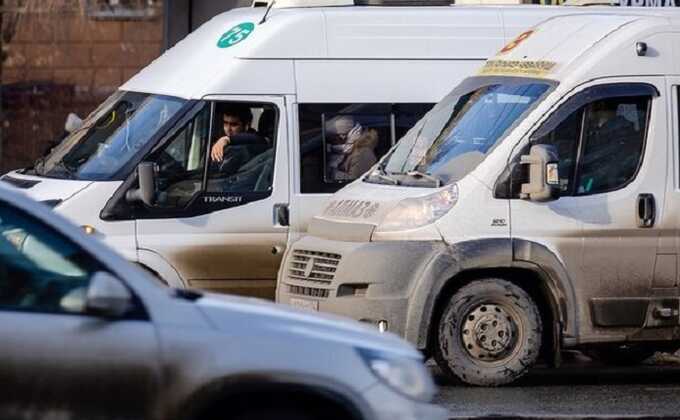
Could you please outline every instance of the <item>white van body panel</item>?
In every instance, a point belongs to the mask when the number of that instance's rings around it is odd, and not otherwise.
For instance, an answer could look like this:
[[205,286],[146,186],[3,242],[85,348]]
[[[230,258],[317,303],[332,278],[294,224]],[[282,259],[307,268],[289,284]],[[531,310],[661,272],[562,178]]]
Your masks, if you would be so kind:
[[459,59],[483,59],[495,53],[505,41],[500,9],[490,11],[483,8],[457,8],[423,7],[419,8],[349,8],[323,9],[327,30],[328,56],[336,58],[386,59],[394,57],[394,47],[398,46],[401,56],[416,59],[454,58]]
[[[382,102],[409,103],[436,103],[450,90],[450,86],[457,84],[467,75],[472,74],[482,65],[483,60],[422,60],[418,61],[402,60],[383,60],[373,61],[349,60],[345,61],[319,60],[296,61],[295,70],[299,103],[315,103],[328,101],[328,87],[332,85],[334,102],[375,102],[377,97]],[[395,86],[403,86],[405,80],[416,85],[418,89],[395,89]]]
[[37,201],[60,200],[67,200],[92,184],[92,181],[63,180],[22,174],[17,171],[13,171],[8,174],[9,178],[22,181],[35,182],[36,184],[29,188],[23,189],[26,195]]
[[137,257],[136,228],[134,220],[130,220],[110,222],[102,221],[100,217],[101,210],[111,198],[121,185],[121,181],[113,181],[109,182],[94,182],[89,187],[82,190],[74,199],[66,200],[53,210],[81,226],[89,226],[95,229],[93,235],[102,240],[114,250],[127,259],[134,262],[138,261]]

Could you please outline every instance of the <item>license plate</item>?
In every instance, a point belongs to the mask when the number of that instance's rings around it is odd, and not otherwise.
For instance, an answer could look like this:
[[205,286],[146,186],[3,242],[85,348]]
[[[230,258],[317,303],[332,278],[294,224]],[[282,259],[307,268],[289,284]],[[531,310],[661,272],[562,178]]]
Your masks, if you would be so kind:
[[291,298],[289,304],[290,302],[290,305],[295,307],[314,311],[318,311],[319,303],[318,301],[314,301],[310,300],[295,298]]

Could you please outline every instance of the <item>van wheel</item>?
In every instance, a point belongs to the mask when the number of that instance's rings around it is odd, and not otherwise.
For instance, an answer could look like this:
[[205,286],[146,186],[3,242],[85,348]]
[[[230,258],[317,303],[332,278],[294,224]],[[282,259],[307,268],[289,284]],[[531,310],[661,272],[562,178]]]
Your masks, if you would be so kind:
[[592,358],[607,364],[621,366],[631,366],[639,364],[655,354],[656,349],[640,345],[622,345],[617,346],[589,349],[584,352]]
[[542,325],[540,314],[536,305],[529,295],[521,288],[505,280],[496,278],[488,278],[470,283],[455,293],[446,306],[438,325],[438,338],[435,350],[435,358],[440,368],[448,375],[469,384],[483,386],[497,386],[510,383],[524,375],[537,359],[541,345]]

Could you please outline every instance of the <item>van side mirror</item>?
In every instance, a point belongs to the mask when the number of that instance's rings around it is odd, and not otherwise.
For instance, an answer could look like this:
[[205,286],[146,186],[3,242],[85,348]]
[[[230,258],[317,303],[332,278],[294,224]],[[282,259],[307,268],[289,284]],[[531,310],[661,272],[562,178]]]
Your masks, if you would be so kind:
[[141,162],[137,169],[138,174],[139,188],[131,190],[126,193],[126,201],[131,203],[140,201],[149,206],[153,206],[155,202],[155,164],[151,162]]
[[529,155],[523,155],[520,160],[520,164],[529,166],[529,182],[521,185],[521,189],[520,198],[539,202],[543,202],[555,200],[559,198],[561,189],[558,168],[559,159],[556,147],[552,145],[532,145]]
[[123,316],[133,308],[133,298],[131,293],[118,278],[107,272],[96,272],[91,280],[87,292],[85,306],[86,312],[99,316],[111,318],[118,318]]

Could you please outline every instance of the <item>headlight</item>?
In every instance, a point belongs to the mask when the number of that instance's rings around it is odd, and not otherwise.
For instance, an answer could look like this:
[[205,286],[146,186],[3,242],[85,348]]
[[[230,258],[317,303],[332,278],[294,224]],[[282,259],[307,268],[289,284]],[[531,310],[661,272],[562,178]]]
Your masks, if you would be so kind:
[[406,230],[418,228],[434,222],[443,216],[455,205],[458,200],[458,188],[455,183],[442,189],[435,193],[422,197],[404,199],[393,209],[386,215],[381,224],[377,227],[376,232],[385,232]]
[[408,397],[416,400],[428,402],[431,401],[434,395],[434,385],[431,377],[421,360],[391,355],[371,350],[363,349],[358,349],[358,352],[371,370],[380,380],[396,391]]

